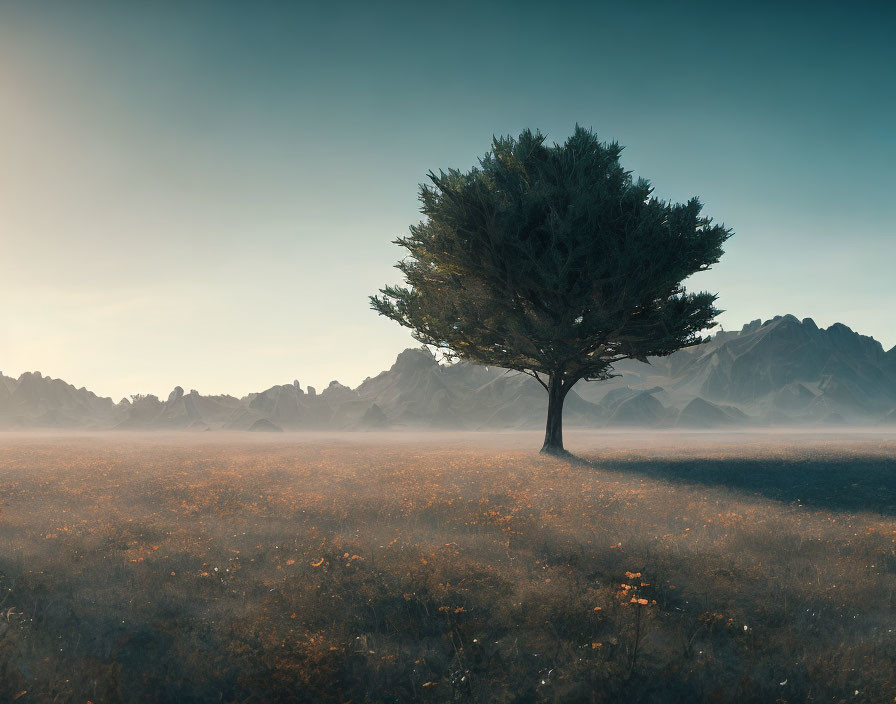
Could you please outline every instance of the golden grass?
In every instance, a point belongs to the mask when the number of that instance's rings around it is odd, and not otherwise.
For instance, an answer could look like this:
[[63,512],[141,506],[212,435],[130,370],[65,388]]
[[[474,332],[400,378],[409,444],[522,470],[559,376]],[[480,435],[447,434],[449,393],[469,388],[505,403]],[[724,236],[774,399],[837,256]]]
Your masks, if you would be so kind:
[[892,702],[896,696],[896,442],[891,435],[729,435],[617,433],[571,435],[587,464],[537,456],[533,434],[416,436],[282,436],[264,439],[228,436],[7,436],[0,440],[0,701],[39,702],[438,702],[621,701]]

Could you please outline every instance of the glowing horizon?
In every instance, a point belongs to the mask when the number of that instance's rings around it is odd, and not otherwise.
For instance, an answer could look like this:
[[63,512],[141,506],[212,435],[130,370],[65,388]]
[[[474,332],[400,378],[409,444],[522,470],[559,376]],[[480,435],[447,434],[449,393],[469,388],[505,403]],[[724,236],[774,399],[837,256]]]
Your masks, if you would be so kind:
[[136,392],[165,396],[174,386],[239,396],[293,380],[322,389],[334,378],[351,387],[391,365],[398,351],[416,344],[407,331],[369,311],[366,297],[399,275],[392,267],[402,252],[390,242],[419,218],[416,189],[428,169],[467,168],[489,147],[490,137],[536,127],[561,142],[578,122],[626,146],[622,164],[653,181],[658,196],[679,201],[698,194],[708,215],[736,230],[719,265],[696,278],[693,286],[718,292],[725,329],[789,313],[827,327],[838,321],[890,348],[896,345],[896,299],[891,270],[896,253],[891,190],[896,94],[887,72],[896,57],[885,30],[896,17],[892,5],[851,9],[825,4],[753,12],[698,3],[687,9],[651,4],[637,10],[570,3],[551,9],[524,5],[467,6],[454,17],[410,5],[389,9],[272,7],[264,14],[225,3],[196,3],[187,8],[96,3],[88,8],[49,2],[0,8],[0,249],[2,253],[0,370],[9,377],[36,370],[116,400]]

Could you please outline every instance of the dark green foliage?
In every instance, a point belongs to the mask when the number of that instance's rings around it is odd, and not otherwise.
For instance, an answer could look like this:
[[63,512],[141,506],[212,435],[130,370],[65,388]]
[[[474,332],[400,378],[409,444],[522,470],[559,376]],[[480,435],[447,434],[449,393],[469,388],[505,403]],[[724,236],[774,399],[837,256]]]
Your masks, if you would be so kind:
[[[684,204],[671,204],[653,197],[649,182],[634,178],[620,164],[621,145],[600,142],[592,132],[577,126],[573,135],[562,145],[547,146],[543,135],[526,130],[517,138],[495,138],[490,152],[468,173],[453,170],[428,173],[431,183],[420,187],[424,221],[410,228],[410,234],[395,241],[410,255],[397,264],[408,285],[384,287],[371,301],[373,309],[413,330],[415,338],[456,358],[520,371],[536,377],[550,393],[548,432],[551,437],[551,409],[555,409],[557,434],[563,398],[577,381],[610,378],[614,361],[667,355],[680,348],[702,342],[699,332],[713,326],[715,294],[684,292],[682,280],[718,261],[731,231],[701,215],[701,204],[695,197]],[[546,448],[562,448],[562,437],[546,438]]]

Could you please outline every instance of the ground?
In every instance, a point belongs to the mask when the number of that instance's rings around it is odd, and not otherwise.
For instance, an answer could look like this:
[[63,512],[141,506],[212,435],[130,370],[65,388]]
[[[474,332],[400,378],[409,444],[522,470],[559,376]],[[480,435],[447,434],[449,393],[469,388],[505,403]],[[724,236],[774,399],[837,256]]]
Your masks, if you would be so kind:
[[580,461],[539,456],[539,436],[528,433],[284,435],[0,434],[0,701],[23,702],[616,702],[894,702],[896,684],[896,434],[819,432],[735,433],[567,433],[567,444]]

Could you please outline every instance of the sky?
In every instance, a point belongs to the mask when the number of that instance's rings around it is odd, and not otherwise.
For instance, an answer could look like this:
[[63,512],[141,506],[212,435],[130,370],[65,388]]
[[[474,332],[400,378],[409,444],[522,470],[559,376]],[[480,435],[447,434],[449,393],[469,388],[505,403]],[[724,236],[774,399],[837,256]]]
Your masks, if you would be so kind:
[[623,166],[654,184],[656,196],[678,201],[699,195],[707,214],[735,231],[719,264],[689,281],[689,289],[717,292],[725,330],[788,312],[826,326],[839,321],[889,347],[896,345],[896,199],[893,194],[896,153],[895,3],[542,2],[360,3],[0,0],[0,370],[9,377],[36,370],[117,399],[137,392],[166,396],[173,387],[239,395],[295,380],[321,388],[334,379],[352,386],[390,366],[399,350],[416,345],[408,331],[369,310],[368,296],[401,276],[393,266],[404,252],[391,241],[420,219],[417,189],[429,169],[473,167],[495,136],[536,128],[561,143],[578,123],[624,145]]

